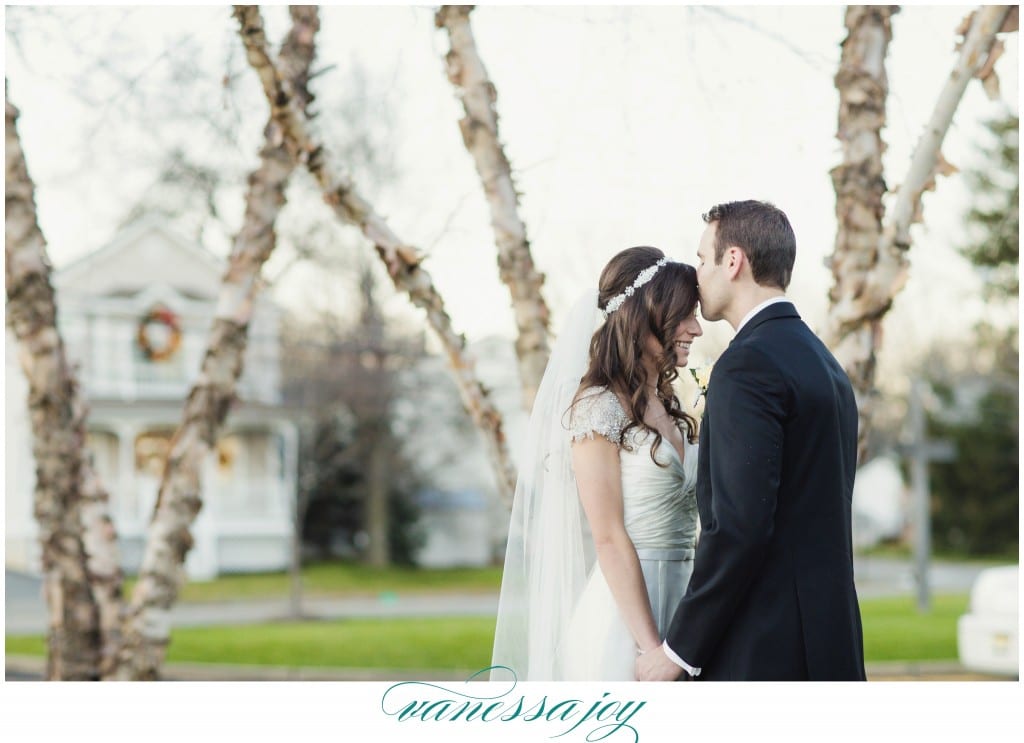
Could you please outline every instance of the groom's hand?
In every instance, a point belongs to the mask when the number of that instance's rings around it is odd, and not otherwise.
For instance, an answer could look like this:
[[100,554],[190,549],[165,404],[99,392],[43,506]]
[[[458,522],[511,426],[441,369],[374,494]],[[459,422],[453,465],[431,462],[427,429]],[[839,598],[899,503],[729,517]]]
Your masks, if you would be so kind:
[[636,662],[636,677],[638,681],[674,681],[678,679],[685,673],[681,667],[667,657],[661,646],[648,651],[639,656]]

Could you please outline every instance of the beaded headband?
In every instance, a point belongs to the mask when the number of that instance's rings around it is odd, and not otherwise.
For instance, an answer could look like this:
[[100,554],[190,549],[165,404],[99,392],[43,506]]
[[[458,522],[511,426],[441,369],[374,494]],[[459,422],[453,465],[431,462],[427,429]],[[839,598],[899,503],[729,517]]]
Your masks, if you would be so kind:
[[625,291],[612,298],[607,304],[603,311],[605,319],[620,308],[627,298],[633,295],[635,291],[653,279],[659,269],[668,263],[668,258],[664,257],[655,264],[640,272],[632,284],[625,289]]

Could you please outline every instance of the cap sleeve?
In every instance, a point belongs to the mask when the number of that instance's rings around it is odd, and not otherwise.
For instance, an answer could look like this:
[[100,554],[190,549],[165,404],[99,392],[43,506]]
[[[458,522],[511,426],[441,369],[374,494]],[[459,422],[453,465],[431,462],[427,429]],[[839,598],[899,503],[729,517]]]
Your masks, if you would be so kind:
[[606,388],[589,388],[583,392],[572,409],[570,420],[571,441],[575,442],[586,438],[593,439],[597,434],[617,445],[621,444],[622,434],[629,421],[616,395]]

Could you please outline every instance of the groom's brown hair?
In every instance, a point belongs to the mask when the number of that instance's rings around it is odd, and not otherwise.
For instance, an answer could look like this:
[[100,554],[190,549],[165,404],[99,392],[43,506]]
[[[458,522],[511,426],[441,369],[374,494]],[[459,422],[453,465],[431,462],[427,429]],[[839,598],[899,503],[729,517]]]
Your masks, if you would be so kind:
[[717,223],[715,247],[715,264],[721,263],[725,250],[732,245],[743,250],[750,265],[755,282],[763,286],[775,286],[785,290],[790,282],[796,251],[795,235],[786,214],[771,203],[753,200],[746,200],[715,205],[702,217],[707,224]]

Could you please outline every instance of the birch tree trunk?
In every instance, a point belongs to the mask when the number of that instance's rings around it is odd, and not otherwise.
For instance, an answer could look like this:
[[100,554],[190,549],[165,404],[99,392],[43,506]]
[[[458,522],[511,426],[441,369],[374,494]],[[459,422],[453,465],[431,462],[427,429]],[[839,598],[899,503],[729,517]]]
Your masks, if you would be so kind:
[[46,677],[51,680],[94,680],[99,677],[100,645],[99,609],[89,583],[86,552],[82,532],[85,431],[76,380],[66,358],[64,344],[56,326],[57,311],[45,239],[38,225],[33,190],[16,127],[19,112],[5,96],[5,192],[5,237],[7,320],[18,341],[19,359],[29,385],[28,405],[32,428],[36,478],[34,512],[39,528],[44,593],[49,612]]
[[[847,6],[845,21],[848,34],[842,45],[840,65],[835,81],[840,97],[837,137],[842,145],[843,162],[831,171],[836,197],[837,234],[831,264],[834,281],[829,297],[833,307],[849,295],[857,296],[862,292],[877,251],[882,232],[885,186],[882,158],[885,147],[880,133],[885,124],[888,87],[885,63],[892,36],[891,16],[899,11],[896,6]],[[865,318],[862,331],[854,340],[869,346],[864,353],[853,355],[844,365],[854,385],[861,418],[859,448],[863,456],[874,394],[873,385],[864,382],[874,378],[875,355],[881,340],[881,320],[880,316]]]
[[337,173],[330,166],[326,149],[308,133],[303,113],[294,100],[268,52],[261,15],[257,6],[235,6],[235,12],[248,61],[261,80],[273,117],[280,125],[285,137],[294,143],[304,163],[321,188],[325,201],[344,222],[358,226],[375,247],[396,287],[407,294],[415,305],[425,310],[428,322],[442,343],[454,373],[465,407],[484,436],[496,475],[498,489],[510,505],[515,485],[515,474],[504,436],[501,416],[491,401],[488,392],[476,377],[473,361],[465,349],[465,338],[455,332],[441,297],[428,274],[421,266],[421,257],[418,251],[398,238],[387,223],[357,191],[348,177]]
[[[941,156],[940,148],[957,107],[972,76],[990,77],[993,54],[999,54],[996,36],[1011,16],[1012,6],[984,6],[972,14],[960,54],[913,155],[912,161],[881,234],[872,222],[877,206],[873,200],[879,183],[870,179],[870,156],[863,160],[862,150],[870,151],[874,142],[870,127],[862,128],[872,117],[867,115],[847,131],[857,136],[843,149],[848,163],[865,171],[861,176],[869,189],[837,192],[837,215],[840,220],[840,231],[832,261],[835,283],[831,291],[829,313],[823,337],[849,375],[857,394],[860,417],[860,456],[864,454],[874,398],[875,356],[880,339],[881,320],[907,281],[911,223],[921,221],[921,197],[925,190],[934,190],[936,175],[955,172]],[[879,27],[860,14],[877,12],[851,8],[846,19],[855,43],[844,43],[843,58],[855,64],[860,45],[879,47]],[[864,96],[862,76],[847,77],[841,67],[836,84],[850,82],[851,92],[840,96],[852,110]],[[853,206],[847,197],[858,193],[872,200]],[[844,185],[853,178],[841,171],[838,177]],[[844,134],[844,121],[840,120],[840,140]]]
[[[101,679],[113,672],[116,667],[123,640],[123,625],[125,606],[123,591],[123,574],[117,540],[116,527],[110,515],[109,494],[89,460],[85,457],[82,470],[81,513],[83,541],[87,559],[86,568],[94,599],[98,606],[101,640],[99,674]],[[84,437],[86,412],[80,403],[79,423]]]
[[447,30],[451,48],[445,57],[448,77],[458,94],[466,114],[459,124],[465,146],[473,157],[488,203],[497,246],[499,271],[502,281],[509,287],[518,332],[516,346],[524,405],[530,411],[549,357],[549,310],[540,291],[545,278],[536,268],[532,258],[525,225],[519,214],[518,194],[512,180],[511,167],[499,138],[498,115],[495,107],[497,92],[477,51],[469,17],[474,6],[441,6],[435,17],[436,26]]
[[[260,270],[276,246],[275,221],[285,202],[285,186],[298,161],[293,146],[274,119],[267,123],[259,168],[250,175],[243,226],[235,240],[221,287],[213,325],[199,376],[186,401],[182,422],[172,438],[168,460],[159,488],[139,576],[128,611],[120,666],[112,677],[119,679],[150,680],[158,678],[170,636],[170,612],[182,581],[184,560],[193,543],[189,529],[202,506],[200,476],[202,464],[214,445],[235,397],[236,385],[241,373],[255,298],[260,288]],[[290,6],[293,25],[281,50],[282,68],[290,70],[289,88],[301,108],[311,99],[304,87],[315,52],[314,37],[320,25],[316,6]]]

